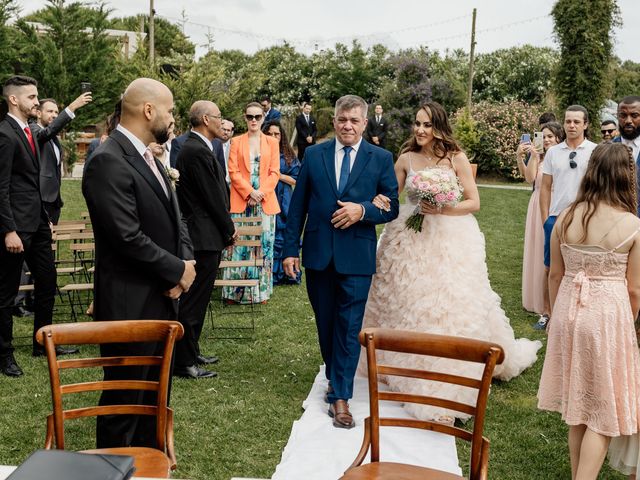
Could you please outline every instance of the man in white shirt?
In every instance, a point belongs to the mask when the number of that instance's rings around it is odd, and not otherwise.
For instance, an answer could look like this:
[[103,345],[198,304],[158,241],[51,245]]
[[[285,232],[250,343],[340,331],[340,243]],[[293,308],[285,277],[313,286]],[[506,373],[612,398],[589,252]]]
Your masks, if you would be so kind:
[[220,138],[223,142],[222,147],[223,147],[225,168],[225,177],[227,185],[230,185],[230,179],[228,171],[228,164],[230,148],[230,143],[234,133],[234,123],[230,120],[226,119],[222,121],[222,132],[223,136]]
[[590,141],[586,137],[589,121],[588,112],[583,106],[573,105],[567,108],[564,118],[565,141],[550,148],[545,155],[543,166],[543,178],[540,193],[540,201],[541,215],[544,222],[545,241],[544,246],[544,263],[548,272],[550,264],[550,236],[558,215],[574,201],[577,195],[581,181],[586,171],[591,154],[596,144]]
[[[636,165],[636,175],[640,167],[640,96],[628,96],[623,98],[618,107],[617,115],[618,119],[620,136],[613,140],[615,142],[620,142],[631,148]],[[640,217],[640,199],[637,212]],[[637,183],[640,191],[640,180]]]

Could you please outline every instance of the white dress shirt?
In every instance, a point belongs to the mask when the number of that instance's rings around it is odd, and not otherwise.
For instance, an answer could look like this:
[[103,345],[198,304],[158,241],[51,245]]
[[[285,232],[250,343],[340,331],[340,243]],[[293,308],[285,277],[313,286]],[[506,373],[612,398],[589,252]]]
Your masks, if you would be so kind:
[[621,142],[622,144],[627,146],[632,149],[634,161],[637,163],[638,161],[640,150],[640,135],[633,140],[628,140],[624,138],[621,137]]

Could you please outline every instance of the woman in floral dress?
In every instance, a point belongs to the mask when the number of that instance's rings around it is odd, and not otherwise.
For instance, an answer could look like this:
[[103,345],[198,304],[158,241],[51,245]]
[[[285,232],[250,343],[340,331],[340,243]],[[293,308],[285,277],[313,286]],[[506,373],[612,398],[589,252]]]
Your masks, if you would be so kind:
[[[270,297],[273,289],[272,278],[273,252],[275,234],[276,216],[280,211],[275,192],[280,176],[280,157],[278,141],[260,132],[264,117],[264,113],[260,104],[254,102],[248,104],[245,111],[248,133],[232,138],[228,166],[229,175],[231,182],[230,193],[231,217],[262,217],[261,253],[264,264],[260,267],[240,267],[224,268],[223,273],[224,280],[243,279],[259,279],[259,287],[223,287],[223,299],[236,303],[265,303]],[[231,250],[227,250],[223,256],[223,260],[244,260],[253,259],[254,247],[236,246]]]

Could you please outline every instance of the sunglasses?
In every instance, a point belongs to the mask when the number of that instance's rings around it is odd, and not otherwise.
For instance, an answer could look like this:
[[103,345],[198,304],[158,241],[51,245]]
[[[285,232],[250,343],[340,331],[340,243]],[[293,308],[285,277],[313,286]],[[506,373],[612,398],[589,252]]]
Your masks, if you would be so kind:
[[262,114],[253,115],[247,114],[246,113],[245,117],[247,121],[254,121],[252,120],[258,121],[262,120],[263,116]]
[[611,129],[609,130],[605,129],[600,131],[602,135],[613,134],[614,131],[615,133],[615,129]]
[[577,166],[577,164],[575,160],[574,161],[575,156],[576,158],[577,152],[573,151],[575,152],[571,152],[569,156],[569,165],[571,169],[575,169]]

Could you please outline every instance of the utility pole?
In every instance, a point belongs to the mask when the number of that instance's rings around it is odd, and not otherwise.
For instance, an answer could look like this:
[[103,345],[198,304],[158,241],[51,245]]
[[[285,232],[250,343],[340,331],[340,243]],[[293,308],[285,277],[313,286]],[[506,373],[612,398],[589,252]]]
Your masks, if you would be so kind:
[[469,74],[467,92],[467,110],[470,114],[471,110],[472,100],[472,90],[474,71],[474,56],[476,41],[475,42],[476,20],[476,15],[477,11],[475,7],[473,10],[472,19],[471,43],[470,48]]
[[149,58],[151,67],[154,67],[155,46],[154,29],[154,18],[155,14],[154,5],[154,0],[150,0],[149,28]]

